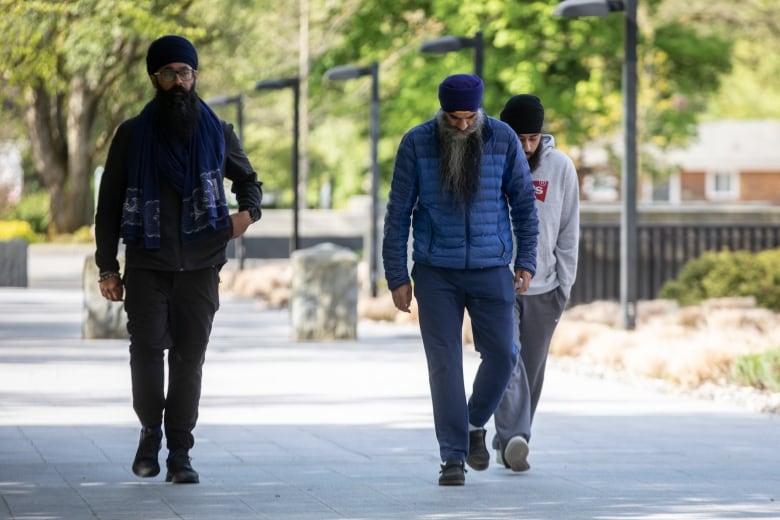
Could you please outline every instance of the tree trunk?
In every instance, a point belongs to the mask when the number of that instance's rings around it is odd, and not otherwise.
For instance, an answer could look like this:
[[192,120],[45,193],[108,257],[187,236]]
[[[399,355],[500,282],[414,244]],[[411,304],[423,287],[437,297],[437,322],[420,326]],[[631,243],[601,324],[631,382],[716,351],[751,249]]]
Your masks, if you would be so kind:
[[94,92],[90,89],[85,79],[77,78],[72,81],[68,106],[66,130],[66,135],[68,155],[68,176],[69,180],[65,194],[65,203],[70,209],[67,221],[73,225],[70,231],[92,224],[94,215],[93,180],[91,145],[91,136],[95,118],[96,97]]
[[67,103],[62,104],[60,99],[51,97],[43,88],[31,89],[31,101],[27,113],[26,120],[30,135],[33,162],[50,196],[50,212],[49,235],[73,232],[84,226],[91,224],[93,219],[92,175],[91,168],[90,138],[95,116],[96,97],[83,79],[73,79]]

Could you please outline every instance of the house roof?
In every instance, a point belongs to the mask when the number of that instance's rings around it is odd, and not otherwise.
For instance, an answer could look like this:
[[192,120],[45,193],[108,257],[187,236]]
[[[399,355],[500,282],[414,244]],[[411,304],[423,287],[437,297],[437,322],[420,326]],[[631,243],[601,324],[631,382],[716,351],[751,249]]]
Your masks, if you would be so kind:
[[756,170],[780,170],[780,120],[720,120],[700,123],[698,136],[690,141],[687,148],[667,151],[666,161],[687,170],[737,170],[741,171]]

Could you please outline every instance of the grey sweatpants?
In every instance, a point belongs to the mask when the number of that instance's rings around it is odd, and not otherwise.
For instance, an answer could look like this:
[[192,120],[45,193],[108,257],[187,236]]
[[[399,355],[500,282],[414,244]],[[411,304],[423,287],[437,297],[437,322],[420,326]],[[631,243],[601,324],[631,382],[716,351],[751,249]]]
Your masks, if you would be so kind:
[[530,441],[533,418],[542,392],[546,363],[552,337],[566,304],[566,298],[560,287],[554,290],[540,295],[520,295],[516,297],[515,310],[518,346],[520,354],[500,403],[494,414],[496,433],[492,443],[494,448],[502,450],[513,436],[521,436]]

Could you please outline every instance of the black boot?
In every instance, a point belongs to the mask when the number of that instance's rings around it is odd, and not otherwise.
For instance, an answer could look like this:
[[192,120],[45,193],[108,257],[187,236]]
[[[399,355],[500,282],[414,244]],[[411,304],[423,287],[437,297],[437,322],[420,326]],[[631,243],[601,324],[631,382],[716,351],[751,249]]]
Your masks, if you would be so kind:
[[192,468],[187,450],[181,449],[177,450],[172,450],[169,455],[166,462],[167,468],[166,482],[177,483],[199,483],[199,474]]
[[470,441],[468,454],[466,462],[472,469],[480,471],[487,469],[489,465],[490,456],[485,444],[486,429],[479,429],[469,432]]
[[439,486],[459,486],[465,484],[465,472],[466,472],[463,461],[457,460],[449,460],[442,464],[441,467],[439,481]]
[[154,429],[144,427],[141,431],[139,443],[132,467],[133,473],[140,477],[153,477],[159,474],[160,470],[160,466],[158,460],[158,453],[160,449],[162,437],[162,432],[160,428]]

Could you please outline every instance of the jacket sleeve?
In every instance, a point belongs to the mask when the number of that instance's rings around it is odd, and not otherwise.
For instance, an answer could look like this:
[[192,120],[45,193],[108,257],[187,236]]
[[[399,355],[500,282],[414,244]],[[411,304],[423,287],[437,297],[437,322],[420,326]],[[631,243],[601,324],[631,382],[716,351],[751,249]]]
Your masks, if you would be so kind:
[[121,124],[117,129],[111,142],[100,181],[95,219],[95,236],[96,246],[95,259],[99,272],[119,272],[119,263],[117,257],[121,223],[127,183],[127,154],[133,126],[132,119]]
[[524,154],[520,153],[519,142],[516,137],[509,143],[506,168],[504,176],[505,191],[510,205],[510,212],[516,247],[515,270],[522,269],[535,276],[538,234],[538,221],[534,190],[529,166]]
[[408,243],[411,221],[411,215],[418,196],[417,165],[414,143],[408,134],[401,141],[396,157],[384,222],[384,235],[382,247],[383,265],[389,290],[393,290],[400,286],[410,282],[408,270]]
[[555,249],[557,276],[561,287],[568,300],[576,277],[578,260],[579,238],[579,185],[576,170],[571,160],[567,156],[562,173],[564,186],[564,196],[561,214],[560,228]]
[[262,196],[262,183],[258,181],[257,175],[244,151],[231,123],[222,122],[225,139],[225,177],[232,181],[231,192],[235,193],[239,211],[254,209],[261,210]]

